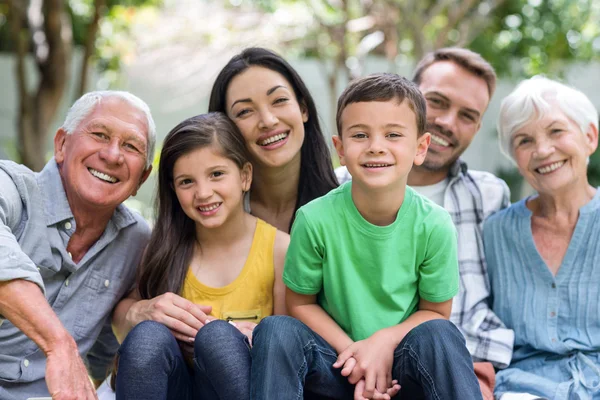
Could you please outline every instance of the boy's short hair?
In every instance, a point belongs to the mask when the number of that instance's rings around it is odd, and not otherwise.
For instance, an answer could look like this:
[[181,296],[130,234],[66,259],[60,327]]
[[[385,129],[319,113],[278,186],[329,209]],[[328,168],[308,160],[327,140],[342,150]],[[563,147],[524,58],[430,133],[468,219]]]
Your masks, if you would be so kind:
[[336,123],[339,137],[342,137],[341,117],[344,110],[347,106],[353,103],[364,102],[384,102],[397,99],[398,105],[407,100],[409,108],[414,112],[416,118],[417,136],[421,136],[425,131],[426,119],[426,106],[424,97],[416,84],[403,77],[393,73],[377,73],[360,78],[352,81],[339,97],[337,105]]
[[413,80],[417,85],[420,85],[423,73],[430,66],[437,62],[448,61],[452,62],[465,69],[472,74],[484,80],[487,85],[490,100],[494,93],[496,86],[496,74],[494,68],[479,54],[465,48],[453,47],[448,47],[435,50],[425,55],[418,64],[415,69]]

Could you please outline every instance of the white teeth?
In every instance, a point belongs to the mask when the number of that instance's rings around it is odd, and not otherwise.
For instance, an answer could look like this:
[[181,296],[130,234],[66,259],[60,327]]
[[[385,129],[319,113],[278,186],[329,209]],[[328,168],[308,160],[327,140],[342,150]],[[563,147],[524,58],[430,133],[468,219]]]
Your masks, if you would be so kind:
[[450,146],[450,143],[444,139],[437,135],[433,134],[431,136],[431,141],[442,146],[446,147]]
[[88,168],[91,174],[100,179],[107,182],[113,183],[117,182],[117,178],[110,176],[94,169],[90,168]]
[[542,174],[546,174],[554,171],[564,165],[565,161],[560,161],[549,165],[549,166],[538,168],[537,171]]
[[211,211],[219,207],[221,203],[216,203],[207,207],[198,207],[199,210],[203,212],[206,212]]
[[258,144],[261,146],[266,146],[275,142],[285,139],[288,135],[288,133],[280,133],[282,134],[275,135],[264,140],[259,142]]
[[372,163],[367,163],[363,165],[368,168],[374,168],[387,167],[391,165],[391,164]]

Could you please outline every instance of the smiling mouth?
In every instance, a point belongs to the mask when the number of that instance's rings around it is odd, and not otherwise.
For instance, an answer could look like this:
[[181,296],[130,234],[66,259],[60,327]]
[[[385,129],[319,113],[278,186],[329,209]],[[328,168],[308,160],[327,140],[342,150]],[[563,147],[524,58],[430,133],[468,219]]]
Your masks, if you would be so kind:
[[450,142],[435,134],[431,133],[431,142],[444,147],[449,147],[451,146]]
[[383,168],[392,166],[394,164],[380,163],[366,163],[362,165],[362,166],[366,168]]
[[563,166],[566,162],[566,159],[562,161],[556,162],[544,167],[536,168],[535,171],[543,175],[543,174],[547,174],[553,172]]
[[96,170],[92,168],[88,168],[88,171],[95,177],[105,182],[113,184],[118,182],[119,180],[116,178]]
[[282,141],[288,137],[289,136],[289,132],[283,132],[285,133],[278,134],[259,141],[256,143],[260,146],[266,146]]
[[219,203],[215,203],[205,206],[198,206],[197,209],[202,212],[209,212],[214,210],[218,208],[222,203],[220,201]]

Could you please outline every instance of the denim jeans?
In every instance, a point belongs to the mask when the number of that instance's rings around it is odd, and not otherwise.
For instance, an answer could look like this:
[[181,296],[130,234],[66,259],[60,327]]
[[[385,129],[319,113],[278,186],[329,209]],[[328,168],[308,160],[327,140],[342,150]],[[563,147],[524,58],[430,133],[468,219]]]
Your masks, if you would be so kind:
[[[326,341],[300,321],[287,316],[275,316],[264,319],[253,332],[251,379],[251,396],[252,400],[279,399],[302,399],[305,391],[332,399],[352,399],[354,388],[340,372],[332,367],[337,358],[337,353]],[[394,351],[392,378],[398,380],[401,386],[398,399],[482,400],[481,394],[471,358],[462,335],[451,322],[444,320],[434,320],[423,323],[409,332]]]
[[247,338],[237,328],[224,321],[216,320],[202,327],[196,337],[194,345],[194,365],[191,369],[186,362],[177,341],[168,328],[160,323],[149,321],[142,322],[132,329],[119,349],[119,359],[116,380],[116,399],[160,400],[167,399],[185,400],[248,399],[249,395],[251,358]]

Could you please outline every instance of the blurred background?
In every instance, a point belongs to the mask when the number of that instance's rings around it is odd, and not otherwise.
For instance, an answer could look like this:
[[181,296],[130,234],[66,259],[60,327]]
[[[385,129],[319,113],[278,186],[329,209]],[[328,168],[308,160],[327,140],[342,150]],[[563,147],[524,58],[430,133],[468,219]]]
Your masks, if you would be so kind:
[[[489,171],[502,177],[510,185],[514,201],[529,193],[516,170],[498,151],[495,124],[500,102],[521,79],[542,73],[581,89],[600,109],[600,0],[0,0],[0,159],[12,159],[39,171],[52,155],[52,137],[63,121],[67,108],[84,92],[99,89],[118,89],[131,91],[149,104],[157,125],[157,150],[168,131],[184,118],[206,112],[210,89],[218,72],[231,56],[248,46],[268,47],[284,55],[303,77],[315,99],[327,137],[334,133],[335,101],[349,80],[373,72],[394,72],[411,77],[414,65],[426,51],[445,46],[463,46],[480,53],[495,67],[500,79],[497,90],[485,116],[481,130],[464,156],[471,168]],[[150,220],[155,181],[151,178],[128,204],[139,210]],[[589,175],[592,185],[600,186],[600,152],[596,152],[590,162]]]

